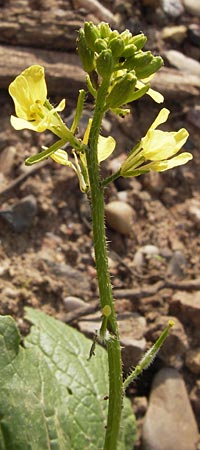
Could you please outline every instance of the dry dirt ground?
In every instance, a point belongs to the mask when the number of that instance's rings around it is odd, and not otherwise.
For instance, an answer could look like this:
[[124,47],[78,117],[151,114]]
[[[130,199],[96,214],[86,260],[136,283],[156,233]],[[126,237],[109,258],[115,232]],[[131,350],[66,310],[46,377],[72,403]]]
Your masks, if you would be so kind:
[[[49,160],[40,166],[34,167],[34,172],[24,166],[24,159],[39,150],[42,145],[49,145],[52,139],[49,133],[38,135],[26,130],[17,133],[10,127],[9,116],[13,111],[13,104],[6,91],[2,91],[0,99],[1,120],[0,125],[0,180],[1,184],[0,203],[0,313],[14,316],[22,333],[27,333],[28,325],[24,318],[24,306],[33,306],[61,319],[66,320],[65,298],[71,296],[78,297],[88,303],[98,298],[96,275],[93,253],[91,225],[87,200],[79,191],[76,177],[72,171]],[[188,120],[188,112],[198,103],[196,98],[180,101],[177,90],[177,97],[166,101],[165,106],[172,110],[168,129],[176,130],[184,126],[191,134],[184,149],[192,152],[193,160],[187,165],[162,174],[149,174],[134,180],[119,180],[106,190],[106,202],[124,199],[133,208],[134,218],[131,234],[123,235],[107,226],[107,231],[111,260],[110,267],[118,312],[137,312],[145,317],[147,325],[146,336],[148,346],[153,338],[153,331],[148,333],[159,318],[174,315],[171,301],[179,294],[194,295],[200,290],[200,208],[199,191],[200,185],[199,128]],[[130,117],[118,120],[110,116],[106,117],[105,130],[118,139],[118,149],[114,159],[114,164],[120,154],[125,153],[145,132],[158,111],[158,107],[149,100],[134,104]],[[174,360],[175,367],[180,367],[187,385],[189,393],[197,382],[200,370],[196,373],[188,368],[183,357],[181,364],[176,353]],[[153,374],[158,368],[165,364],[165,360],[159,359],[142,380],[146,392],[141,391],[141,381],[132,390],[138,395],[148,395]],[[197,348],[200,337],[189,318],[182,321],[187,336],[190,350]],[[73,112],[74,102],[69,99],[65,120]],[[110,174],[111,163],[103,168],[104,173]],[[26,199],[31,212],[27,212],[22,199]],[[198,421],[200,413],[198,409],[195,412]],[[16,212],[16,205],[20,205],[18,216]],[[78,325],[79,320],[77,317],[73,324]],[[61,98],[51,98],[54,103]]]

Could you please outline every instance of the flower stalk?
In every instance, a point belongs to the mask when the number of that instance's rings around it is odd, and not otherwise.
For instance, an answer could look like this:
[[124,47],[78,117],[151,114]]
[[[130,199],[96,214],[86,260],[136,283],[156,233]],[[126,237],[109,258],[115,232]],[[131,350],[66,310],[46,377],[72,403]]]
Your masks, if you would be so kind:
[[109,394],[108,417],[104,446],[104,450],[116,450],[120,425],[123,394],[122,371],[121,352],[117,322],[115,312],[109,271],[105,231],[104,214],[104,189],[100,183],[100,176],[99,172],[97,148],[100,129],[104,112],[105,100],[109,84],[109,80],[105,79],[102,83],[98,91],[91,129],[89,138],[88,149],[86,153],[87,163],[90,185],[90,195],[94,246],[100,298],[102,312],[107,305],[110,307],[110,314],[107,321],[107,327],[110,333],[109,337],[106,341],[108,355],[109,375]]

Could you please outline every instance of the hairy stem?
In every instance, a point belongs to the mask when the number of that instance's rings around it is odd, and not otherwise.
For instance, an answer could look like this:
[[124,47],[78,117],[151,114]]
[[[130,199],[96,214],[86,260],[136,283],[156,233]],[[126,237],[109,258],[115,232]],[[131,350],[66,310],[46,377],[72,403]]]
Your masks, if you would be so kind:
[[93,237],[100,298],[101,306],[101,310],[108,304],[111,312],[108,318],[108,328],[110,333],[110,337],[106,342],[108,355],[109,371],[109,398],[108,415],[105,439],[104,446],[104,450],[116,450],[117,446],[121,416],[123,393],[121,353],[116,316],[114,306],[108,264],[108,260],[106,242],[104,218],[104,190],[100,183],[100,178],[97,154],[97,149],[98,139],[104,111],[105,99],[109,84],[109,80],[105,79],[102,83],[98,91],[89,140],[88,150],[86,152],[91,194],[91,207],[93,230]]

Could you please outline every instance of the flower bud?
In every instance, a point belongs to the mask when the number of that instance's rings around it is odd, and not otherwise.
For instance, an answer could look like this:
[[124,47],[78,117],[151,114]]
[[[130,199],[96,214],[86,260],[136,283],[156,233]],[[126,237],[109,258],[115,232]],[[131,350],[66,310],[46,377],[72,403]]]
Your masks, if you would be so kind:
[[95,67],[94,52],[90,49],[88,47],[86,43],[84,30],[80,28],[77,43],[77,50],[79,54],[83,67],[83,68],[87,73],[91,73],[94,69]]
[[94,44],[95,51],[98,53],[102,53],[100,52],[107,49],[107,45],[105,39],[99,38],[97,39],[96,40]]
[[123,57],[127,58],[133,55],[134,55],[137,50],[137,48],[134,44],[130,44],[126,46],[125,47],[125,48],[122,55]]
[[147,37],[142,33],[137,35],[136,35],[131,38],[129,44],[134,44],[137,48],[138,51],[142,49],[145,44],[147,40]]
[[163,61],[161,57],[159,56],[155,57],[154,56],[152,60],[150,63],[143,67],[141,66],[137,68],[135,68],[137,78],[142,79],[148,78],[149,76],[153,74],[158,70],[159,70],[162,65],[163,65]]
[[108,23],[104,22],[101,22],[98,26],[99,31],[100,33],[100,37],[104,39],[104,38],[108,38],[110,36],[111,32],[111,30]]
[[144,52],[141,51],[134,54],[128,58],[127,59],[124,63],[123,66],[123,68],[127,68],[128,70],[132,70],[132,69],[136,70],[138,68],[143,68],[147,65],[153,60],[153,56],[151,52],[150,51]]
[[132,89],[133,90],[134,90],[137,80],[137,79],[133,73],[126,73],[114,86],[111,91],[107,97],[106,102],[106,106],[109,108],[114,109],[119,107],[127,103],[129,97]]
[[125,46],[124,42],[121,38],[120,36],[112,39],[109,43],[109,48],[111,49],[113,57],[117,57],[121,56],[124,51]]
[[85,36],[86,42],[88,46],[91,50],[95,50],[95,42],[99,37],[100,39],[100,33],[97,27],[91,22],[85,22],[84,27]]
[[110,75],[112,74],[114,64],[113,61],[112,53],[110,49],[106,49],[108,50],[103,50],[97,58],[96,63],[96,65],[97,71],[102,78],[106,78],[111,76]]

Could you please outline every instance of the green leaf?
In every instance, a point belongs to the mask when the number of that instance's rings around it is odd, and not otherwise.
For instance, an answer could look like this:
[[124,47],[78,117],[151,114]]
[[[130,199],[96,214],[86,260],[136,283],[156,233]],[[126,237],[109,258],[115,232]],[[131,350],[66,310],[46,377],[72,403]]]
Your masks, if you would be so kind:
[[[76,330],[39,311],[27,308],[27,319],[34,324],[29,335],[24,342],[24,348],[20,343],[20,336],[14,321],[10,316],[0,316],[0,450],[96,450],[102,448],[104,438],[108,401],[104,399],[108,393],[107,356],[106,351],[97,344],[96,355],[89,361],[87,360],[92,342]],[[125,399],[122,424],[118,450],[132,450],[135,437],[135,422],[129,400]]]

